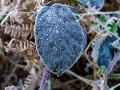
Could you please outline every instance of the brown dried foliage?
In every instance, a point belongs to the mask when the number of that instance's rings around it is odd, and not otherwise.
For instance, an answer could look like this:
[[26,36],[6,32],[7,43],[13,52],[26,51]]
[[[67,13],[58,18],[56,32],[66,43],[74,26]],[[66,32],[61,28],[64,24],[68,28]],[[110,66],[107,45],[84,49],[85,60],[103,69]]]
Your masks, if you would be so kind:
[[21,57],[24,57],[27,61],[27,68],[31,68],[31,66],[34,66],[35,62],[37,62],[39,59],[39,57],[36,50],[36,46],[35,46],[34,42],[28,41],[29,42],[21,41],[16,39],[12,39],[9,43],[5,43],[7,44],[6,48],[5,46],[6,52],[10,52],[9,51],[18,53]]
[[[41,62],[37,52],[35,43],[34,42],[34,20],[31,20],[29,17],[35,13],[36,13],[36,9],[34,9],[36,6],[35,2],[31,0],[14,0],[12,1],[8,0],[8,6],[4,6],[3,8],[5,7],[7,8],[9,5],[9,10],[5,9],[7,10],[4,12],[5,11],[0,12],[4,14],[6,13],[7,14],[6,16],[0,15],[0,18],[4,18],[3,19],[1,22],[1,26],[6,30],[3,32],[11,36],[12,37],[10,41],[8,42],[6,42],[5,51],[8,52],[18,53],[20,56],[24,58],[27,64],[25,69],[29,70],[30,74],[26,79],[24,83],[24,85],[22,89],[24,88],[24,90],[34,90],[36,87],[37,85],[38,87],[41,80],[41,76],[43,72],[42,67],[43,69],[43,66]],[[10,87],[6,87],[5,90],[14,90],[14,87],[12,86],[8,86]],[[0,1],[0,2],[5,3],[5,1],[4,0]],[[15,86],[15,90],[17,90],[16,88]],[[37,72],[36,70],[37,68]],[[6,23],[8,24],[5,24]]]
[[26,24],[22,24],[22,27],[14,25],[13,26],[11,25],[12,26],[7,25],[5,29],[5,33],[8,34],[12,35],[10,36],[16,38],[20,38],[22,36],[26,37],[25,38],[29,37],[29,39],[32,39],[34,36],[34,26],[31,22],[30,27],[28,24],[24,25]]
[[[39,60],[39,56],[37,54],[36,47],[33,40],[32,42],[31,39],[34,39],[34,26],[33,21],[30,22],[29,16],[33,14],[34,13],[34,9],[35,5],[34,3],[29,4],[25,4],[26,1],[18,0],[14,0],[14,1],[9,4],[11,4],[11,8],[9,12],[8,13],[8,14],[3,20],[1,23],[2,26],[5,26],[5,33],[11,36],[12,37],[14,38],[8,43],[6,43],[7,45],[5,49],[6,49],[6,51],[16,52],[17,53],[21,56],[26,59],[27,63],[27,68],[31,69],[33,65],[34,66],[35,63]],[[4,23],[9,23],[5,25],[4,24]],[[30,11],[32,8],[32,12]]]

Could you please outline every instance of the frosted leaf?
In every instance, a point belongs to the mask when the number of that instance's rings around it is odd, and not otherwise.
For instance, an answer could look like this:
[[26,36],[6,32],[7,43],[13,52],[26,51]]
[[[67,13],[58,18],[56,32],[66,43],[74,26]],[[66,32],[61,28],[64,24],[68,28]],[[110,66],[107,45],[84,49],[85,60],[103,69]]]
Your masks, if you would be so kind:
[[113,47],[110,43],[114,42],[116,39],[116,37],[114,36],[110,37],[109,35],[103,42],[100,46],[98,52],[98,57],[97,62],[99,66],[105,65],[107,68],[109,65],[109,64],[113,58],[115,52],[117,52],[117,49]]
[[94,7],[99,10],[101,10],[104,5],[105,0],[78,0],[83,3],[84,7],[85,5],[86,7],[89,2],[93,8]]
[[76,62],[83,51],[86,45],[86,36],[81,27],[78,20],[77,19],[72,13],[72,11],[65,5],[59,4],[55,4],[50,7],[51,6],[44,6],[38,13],[35,23],[35,38],[37,50],[40,57],[44,65],[52,72],[58,75],[59,76],[63,74],[66,70],[71,68],[75,62]]

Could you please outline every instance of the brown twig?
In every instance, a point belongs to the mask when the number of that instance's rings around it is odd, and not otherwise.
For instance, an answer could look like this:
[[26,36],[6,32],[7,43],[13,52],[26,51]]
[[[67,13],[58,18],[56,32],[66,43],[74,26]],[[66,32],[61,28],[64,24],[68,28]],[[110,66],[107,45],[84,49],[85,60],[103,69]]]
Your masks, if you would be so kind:
[[91,84],[95,81],[91,80],[90,80],[80,76],[69,70],[67,70],[66,73],[68,73],[79,79],[84,82],[91,86],[93,85]]
[[96,75],[97,69],[94,65],[94,73],[93,71],[94,76],[94,80],[98,79],[97,78],[97,73]]
[[8,60],[10,63],[20,68],[24,69],[25,67],[25,65],[23,65],[16,63],[12,60]]
[[[15,66],[11,72],[11,73],[8,78],[7,77],[5,84],[4,82],[4,86],[7,84],[13,75],[17,68],[17,66]],[[18,64],[20,60],[20,56],[19,58],[16,62],[16,64]]]
[[81,15],[85,16],[86,15],[99,15],[112,14],[120,14],[120,10],[116,11],[112,11],[108,12],[93,12],[95,13],[89,12],[81,14],[74,14],[80,16]]

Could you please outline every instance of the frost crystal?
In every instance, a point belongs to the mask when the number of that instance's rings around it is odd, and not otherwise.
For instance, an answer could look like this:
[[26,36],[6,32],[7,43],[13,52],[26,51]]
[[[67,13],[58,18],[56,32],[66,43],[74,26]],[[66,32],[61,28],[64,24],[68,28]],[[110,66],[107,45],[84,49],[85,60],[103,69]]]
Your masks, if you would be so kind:
[[40,57],[45,66],[52,72],[58,75],[59,76],[63,74],[67,69],[70,69],[77,60],[83,51],[86,45],[86,36],[81,27],[78,20],[77,19],[72,13],[72,11],[65,5],[59,4],[55,4],[50,7],[51,6],[44,6],[38,13],[35,23],[35,38],[37,50]]

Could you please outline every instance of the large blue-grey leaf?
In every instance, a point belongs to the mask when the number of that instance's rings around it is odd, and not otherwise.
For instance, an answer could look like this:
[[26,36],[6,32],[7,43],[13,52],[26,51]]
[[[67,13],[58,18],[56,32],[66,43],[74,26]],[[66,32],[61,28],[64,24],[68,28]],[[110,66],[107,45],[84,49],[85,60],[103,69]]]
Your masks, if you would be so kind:
[[59,76],[63,74],[66,70],[71,68],[75,62],[76,62],[83,51],[86,45],[86,35],[83,31],[81,26],[80,26],[79,22],[76,17],[72,14],[72,11],[65,5],[59,4],[55,4],[50,7],[51,6],[44,6],[38,13],[35,23],[35,40],[38,53],[44,65],[52,72],[58,75]]

